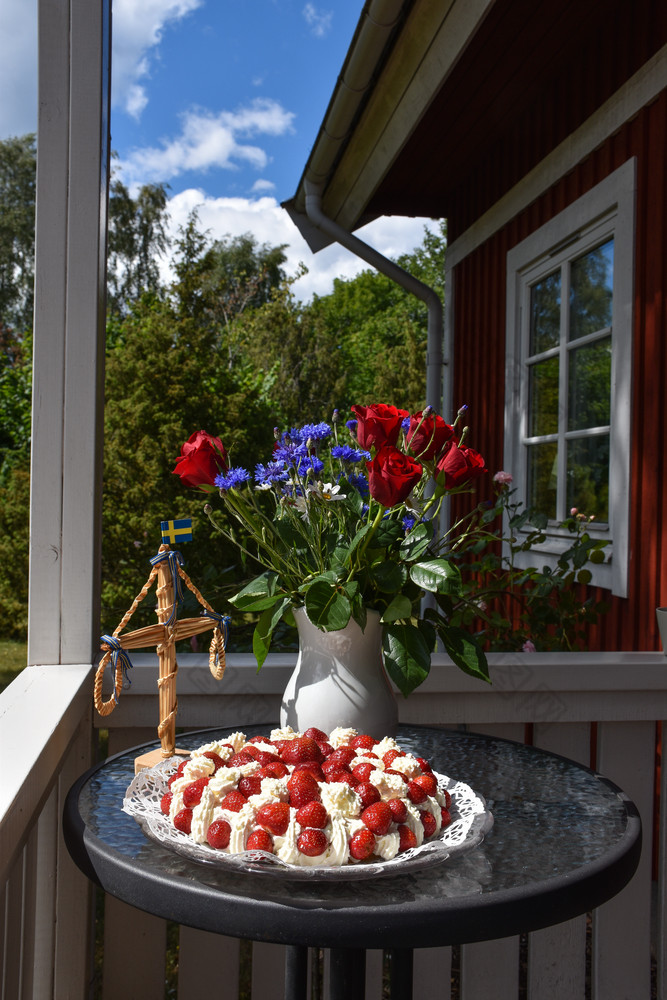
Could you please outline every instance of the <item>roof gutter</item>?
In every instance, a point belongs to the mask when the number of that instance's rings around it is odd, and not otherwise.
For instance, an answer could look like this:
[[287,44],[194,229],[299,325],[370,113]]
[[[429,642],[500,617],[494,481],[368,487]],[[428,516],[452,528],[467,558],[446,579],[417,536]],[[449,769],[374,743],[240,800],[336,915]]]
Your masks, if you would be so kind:
[[444,357],[443,338],[443,305],[437,292],[338,224],[323,213],[321,206],[321,187],[305,179],[305,206],[308,219],[320,230],[424,302],[427,307],[426,401],[438,413],[442,413],[444,406],[451,407],[449,396],[445,384],[445,373],[449,384],[449,359]]

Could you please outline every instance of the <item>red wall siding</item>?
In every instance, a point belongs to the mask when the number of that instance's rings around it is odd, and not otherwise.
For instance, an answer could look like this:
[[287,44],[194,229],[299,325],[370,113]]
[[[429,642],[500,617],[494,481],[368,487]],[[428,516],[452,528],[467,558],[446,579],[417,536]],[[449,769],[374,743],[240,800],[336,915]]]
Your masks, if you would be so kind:
[[[667,490],[664,455],[667,444],[667,317],[664,309],[667,277],[667,91],[660,96],[553,187],[455,268],[455,306],[454,401],[469,403],[470,443],[484,454],[491,474],[502,467],[504,405],[506,252],[633,156],[637,158],[637,182],[633,372],[629,594],[627,599],[611,598],[611,611],[590,635],[590,649],[646,650],[660,647],[654,608],[667,605]],[[599,598],[608,598],[608,592],[599,591]]]

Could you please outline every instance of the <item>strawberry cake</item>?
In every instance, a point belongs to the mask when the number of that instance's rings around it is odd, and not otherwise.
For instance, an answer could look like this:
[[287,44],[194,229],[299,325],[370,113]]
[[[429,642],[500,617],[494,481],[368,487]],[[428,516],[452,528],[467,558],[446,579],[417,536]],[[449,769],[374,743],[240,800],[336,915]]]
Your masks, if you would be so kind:
[[205,849],[232,855],[255,850],[269,853],[288,865],[338,867],[365,861],[387,861],[436,837],[451,823],[450,797],[425,759],[403,751],[391,736],[378,740],[351,729],[337,729],[328,735],[314,727],[300,734],[288,727],[248,740],[240,731],[194,750],[169,778],[169,789],[161,798],[161,811],[172,825]]

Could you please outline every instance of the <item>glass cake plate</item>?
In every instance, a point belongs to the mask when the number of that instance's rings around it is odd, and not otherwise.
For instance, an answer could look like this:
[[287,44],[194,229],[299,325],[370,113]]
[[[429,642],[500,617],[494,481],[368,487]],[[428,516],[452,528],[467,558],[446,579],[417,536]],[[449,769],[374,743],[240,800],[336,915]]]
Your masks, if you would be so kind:
[[493,824],[493,818],[482,797],[465,783],[434,772],[440,791],[447,790],[451,796],[451,824],[437,837],[390,860],[354,862],[341,866],[299,866],[286,863],[274,855],[255,850],[236,854],[226,854],[205,844],[197,844],[186,834],[176,829],[160,808],[161,797],[169,790],[168,780],[179,764],[172,758],[140,772],[129,785],[123,803],[123,810],[135,819],[149,838],[191,860],[223,869],[285,877],[301,880],[350,880],[402,874],[440,864],[452,857],[479,845]]

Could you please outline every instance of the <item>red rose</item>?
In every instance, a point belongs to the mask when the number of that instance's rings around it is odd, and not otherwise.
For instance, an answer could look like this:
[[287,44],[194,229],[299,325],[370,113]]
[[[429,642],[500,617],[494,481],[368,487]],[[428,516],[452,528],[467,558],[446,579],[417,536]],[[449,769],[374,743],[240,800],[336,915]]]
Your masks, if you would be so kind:
[[482,475],[486,470],[484,458],[477,452],[468,447],[460,447],[453,445],[443,454],[436,467],[436,478],[441,485],[450,490],[464,485]]
[[385,507],[392,507],[406,499],[413,488],[419,481],[422,475],[422,465],[396,448],[391,445],[385,444],[379,450],[372,461],[366,463],[369,476],[369,490],[372,497]]
[[226,471],[228,467],[226,450],[220,438],[211,435],[201,430],[192,434],[186,443],[182,446],[181,453],[173,473],[179,476],[185,485],[197,487],[203,485],[213,485],[217,475]]
[[351,409],[358,421],[356,434],[360,447],[365,450],[370,450],[371,446],[380,449],[385,443],[395,445],[399,436],[403,420],[409,416],[408,412],[386,404],[374,404],[370,406],[353,405]]
[[420,459],[429,460],[440,454],[446,444],[454,435],[454,428],[445,422],[441,416],[435,414],[426,416],[422,421],[423,411],[411,416],[410,425],[406,436],[406,440],[414,454]]

